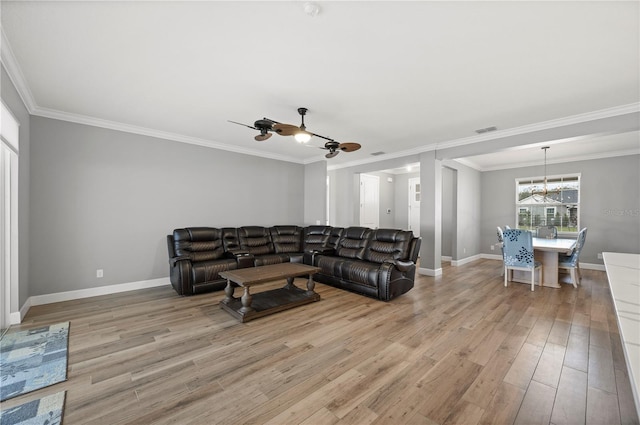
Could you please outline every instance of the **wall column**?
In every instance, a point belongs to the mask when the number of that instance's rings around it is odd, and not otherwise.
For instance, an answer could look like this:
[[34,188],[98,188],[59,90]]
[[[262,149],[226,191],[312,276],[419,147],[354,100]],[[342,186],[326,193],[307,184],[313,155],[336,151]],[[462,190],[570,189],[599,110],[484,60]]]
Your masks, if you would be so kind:
[[422,239],[420,254],[420,264],[419,273],[430,276],[437,276],[442,274],[441,262],[442,220],[442,161],[435,158],[435,151],[430,151],[420,154],[420,160],[421,169],[420,176],[421,189],[420,224],[420,231]]

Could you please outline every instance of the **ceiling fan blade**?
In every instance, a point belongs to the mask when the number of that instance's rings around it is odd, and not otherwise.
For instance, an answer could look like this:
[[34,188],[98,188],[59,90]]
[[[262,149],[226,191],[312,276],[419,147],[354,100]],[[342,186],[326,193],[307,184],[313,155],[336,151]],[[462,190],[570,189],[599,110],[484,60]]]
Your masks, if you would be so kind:
[[253,129],[255,129],[257,130],[258,128],[246,124],[233,121],[229,120],[227,121],[229,122],[243,126]]
[[291,136],[299,132],[300,132],[300,128],[294,125],[278,123],[272,125],[273,131],[282,136]]
[[337,151],[331,151],[324,156],[329,159],[334,157],[341,151],[335,150]]
[[359,143],[351,142],[347,142],[345,143],[340,143],[339,148],[344,151],[347,152],[352,152],[357,150],[361,148],[361,146]]
[[255,136],[254,139],[257,141],[264,141],[270,138],[273,135],[270,133],[266,133],[264,134],[260,134]]

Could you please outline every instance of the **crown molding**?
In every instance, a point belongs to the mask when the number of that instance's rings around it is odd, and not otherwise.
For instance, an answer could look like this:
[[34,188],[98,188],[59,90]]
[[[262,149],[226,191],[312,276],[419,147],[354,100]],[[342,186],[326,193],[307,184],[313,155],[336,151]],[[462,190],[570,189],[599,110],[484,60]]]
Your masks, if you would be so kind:
[[204,139],[168,132],[112,121],[71,113],[45,108],[36,107],[31,114],[37,116],[91,126],[146,136],[172,141],[184,143],[216,149],[265,158],[289,162],[300,163],[299,159],[282,155],[272,154],[250,149],[237,147],[226,144]]
[[0,46],[0,60],[23,102],[29,113],[31,113],[37,106],[33,96],[20,67],[11,48],[3,28],[0,28],[1,37]]

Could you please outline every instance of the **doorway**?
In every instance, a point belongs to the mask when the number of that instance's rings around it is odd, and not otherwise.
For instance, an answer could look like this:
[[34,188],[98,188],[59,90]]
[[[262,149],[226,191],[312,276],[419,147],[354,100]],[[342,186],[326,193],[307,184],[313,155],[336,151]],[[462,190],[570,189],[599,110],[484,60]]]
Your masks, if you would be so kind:
[[360,226],[375,229],[379,227],[379,177],[377,176],[365,174],[360,174]]
[[420,200],[421,196],[420,177],[416,177],[408,179],[409,187],[409,193],[408,197],[409,201],[408,208],[408,229],[413,231],[413,233],[416,237],[420,237]]
[[2,102],[0,124],[0,241],[3,253],[0,262],[0,332],[4,333],[11,323],[11,298],[17,294],[18,276],[18,163],[18,142],[19,126],[18,122]]

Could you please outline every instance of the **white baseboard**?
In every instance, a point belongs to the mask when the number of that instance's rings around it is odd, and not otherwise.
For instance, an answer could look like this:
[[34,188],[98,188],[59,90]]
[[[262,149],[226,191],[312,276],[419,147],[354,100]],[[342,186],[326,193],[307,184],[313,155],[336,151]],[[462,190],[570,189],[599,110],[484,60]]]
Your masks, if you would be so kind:
[[20,324],[31,306],[31,304],[30,299],[27,299],[27,300],[20,310],[17,312],[11,312],[10,315],[10,324],[12,325],[16,324]]
[[602,271],[606,271],[604,264],[584,263],[580,262],[580,268],[583,269]]
[[480,258],[484,259],[488,259],[502,261],[503,258],[502,255],[492,254],[480,254]]
[[442,268],[436,269],[418,268],[418,273],[422,275],[430,276],[434,277],[437,276],[442,275]]
[[482,258],[480,254],[476,255],[475,255],[458,260],[455,260],[451,261],[451,265],[454,266],[461,266],[481,259]]
[[63,292],[29,297],[19,312],[11,313],[11,324],[20,324],[31,306],[41,305],[84,298],[130,291],[170,285],[169,277],[155,279],[104,286]]

